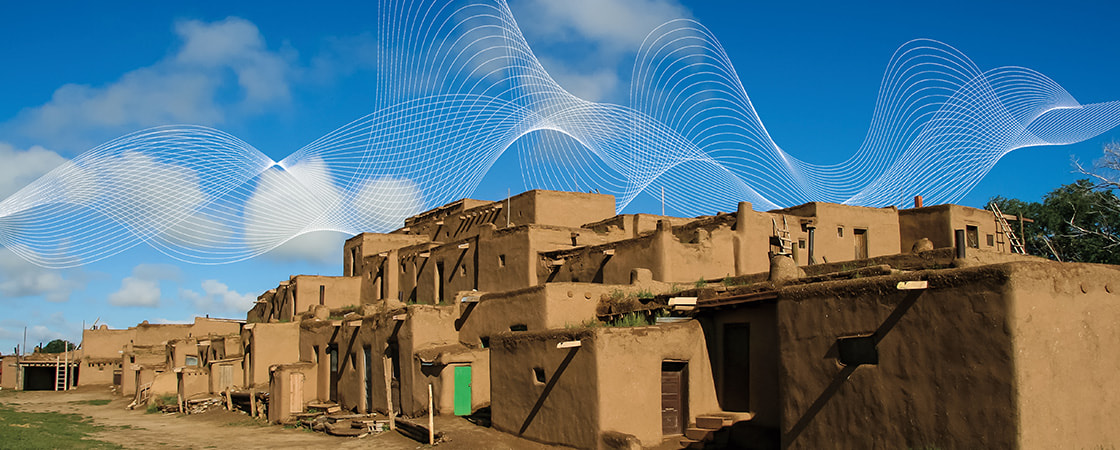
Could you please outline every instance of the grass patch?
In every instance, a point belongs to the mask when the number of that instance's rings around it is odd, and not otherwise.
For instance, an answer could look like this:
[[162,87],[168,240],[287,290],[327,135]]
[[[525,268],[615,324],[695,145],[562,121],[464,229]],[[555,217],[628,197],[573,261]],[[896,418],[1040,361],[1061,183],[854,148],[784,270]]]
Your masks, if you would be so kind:
[[87,438],[89,434],[104,430],[105,426],[95,425],[90,418],[76,414],[56,413],[33,413],[17,411],[4,404],[0,404],[0,445],[6,448],[35,449],[77,448],[88,449],[115,449],[123,447],[110,443]]
[[702,276],[700,279],[695,282],[694,283],[694,287],[698,289],[704,287],[708,284]]
[[84,400],[72,401],[68,403],[75,404],[84,404],[96,406],[102,406],[107,405],[112,401],[108,399],[95,399],[93,400]]

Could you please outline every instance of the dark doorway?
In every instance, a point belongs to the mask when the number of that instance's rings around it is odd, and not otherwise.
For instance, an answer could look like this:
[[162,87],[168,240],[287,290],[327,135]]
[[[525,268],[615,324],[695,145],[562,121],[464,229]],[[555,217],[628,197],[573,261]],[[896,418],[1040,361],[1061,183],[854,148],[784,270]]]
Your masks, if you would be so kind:
[[333,344],[328,347],[329,363],[329,368],[330,372],[329,377],[329,400],[332,402],[337,402],[338,397],[337,395],[339,375],[339,369],[338,346]]
[[739,412],[750,412],[750,323],[728,323],[723,326],[722,353],[723,359],[721,382],[721,405],[724,410]]
[[853,234],[855,242],[855,259],[867,259],[868,257],[867,229],[854,229]]
[[388,341],[388,347],[387,351],[390,362],[390,392],[394,413],[400,414],[401,408],[401,373],[399,355],[399,344],[397,340]]
[[662,408],[662,427],[664,435],[676,435],[683,434],[684,430],[688,423],[687,363],[682,361],[663,361],[661,370],[662,388],[661,400]]
[[437,295],[435,303],[439,304],[443,302],[444,298],[445,284],[444,274],[445,274],[443,261],[438,261],[436,265],[436,274],[437,280],[436,293]]
[[24,377],[23,389],[28,391],[35,390],[55,390],[56,378],[56,371],[55,367],[43,367],[25,366],[23,375]]
[[373,380],[372,363],[373,365],[371,347],[367,346],[363,348],[364,354],[363,360],[364,364],[363,369],[365,381],[365,390],[366,412],[373,412]]

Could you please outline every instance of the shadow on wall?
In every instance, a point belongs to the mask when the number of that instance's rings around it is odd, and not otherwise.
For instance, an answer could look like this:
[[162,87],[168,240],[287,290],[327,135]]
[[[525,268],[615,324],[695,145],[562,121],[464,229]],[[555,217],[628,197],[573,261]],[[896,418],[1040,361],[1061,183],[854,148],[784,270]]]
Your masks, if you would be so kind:
[[517,435],[521,435],[526,431],[541,408],[552,390],[574,357],[581,347],[572,347],[548,382],[537,401],[529,413],[519,430]]

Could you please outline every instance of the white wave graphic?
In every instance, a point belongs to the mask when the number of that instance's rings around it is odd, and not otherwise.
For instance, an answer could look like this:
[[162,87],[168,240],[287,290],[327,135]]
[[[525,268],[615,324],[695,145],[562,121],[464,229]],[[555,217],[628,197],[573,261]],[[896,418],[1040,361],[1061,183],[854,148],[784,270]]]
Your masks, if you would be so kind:
[[258,256],[301,234],[317,231],[361,232],[394,230],[410,215],[470,195],[500,156],[511,149],[518,155],[526,188],[596,190],[615,195],[619,211],[643,192],[665,188],[667,205],[686,216],[734,209],[738,201],[750,201],[763,210],[815,200],[874,206],[903,205],[916,193],[933,203],[958,201],[1007,153],[1026,146],[1069,144],[1091,138],[1120,124],[1120,102],[1081,105],[1054,81],[1027,68],[1005,67],[983,71],[958,50],[934,40],[917,40],[904,44],[892,57],[883,78],[871,124],[863,144],[842,163],[820,166],[788,155],[769,135],[726,53],[713,34],[696,21],[676,19],[650,32],[635,60],[630,106],[585,101],[565,91],[535,58],[505,2],[437,2],[383,1],[377,25],[381,64],[375,82],[374,112],[334,131],[276,163],[248,144],[219,130],[195,126],[158,127],[123,136],[80,155],[0,203],[0,244],[35,264],[59,269],[98,261],[143,242],[180,261],[202,264],[228,263]]

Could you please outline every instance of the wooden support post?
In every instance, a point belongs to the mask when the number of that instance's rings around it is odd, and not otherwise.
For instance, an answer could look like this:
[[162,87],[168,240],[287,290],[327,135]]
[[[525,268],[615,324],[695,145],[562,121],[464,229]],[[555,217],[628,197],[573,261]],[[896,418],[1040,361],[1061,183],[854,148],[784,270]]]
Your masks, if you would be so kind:
[[394,405],[392,399],[392,390],[391,386],[392,370],[391,361],[388,357],[383,359],[384,365],[384,374],[386,391],[387,409],[387,415],[389,419],[389,425],[391,432],[396,430]]
[[226,402],[227,410],[233,411],[231,393],[231,387],[227,387],[225,394],[226,398]]
[[250,396],[250,409],[251,417],[256,418],[258,414],[257,413],[257,407],[255,395],[255,391],[250,388],[249,398]]
[[432,384],[429,384],[428,389],[428,415],[429,441],[429,445],[434,445],[434,424],[433,401],[433,391]]

